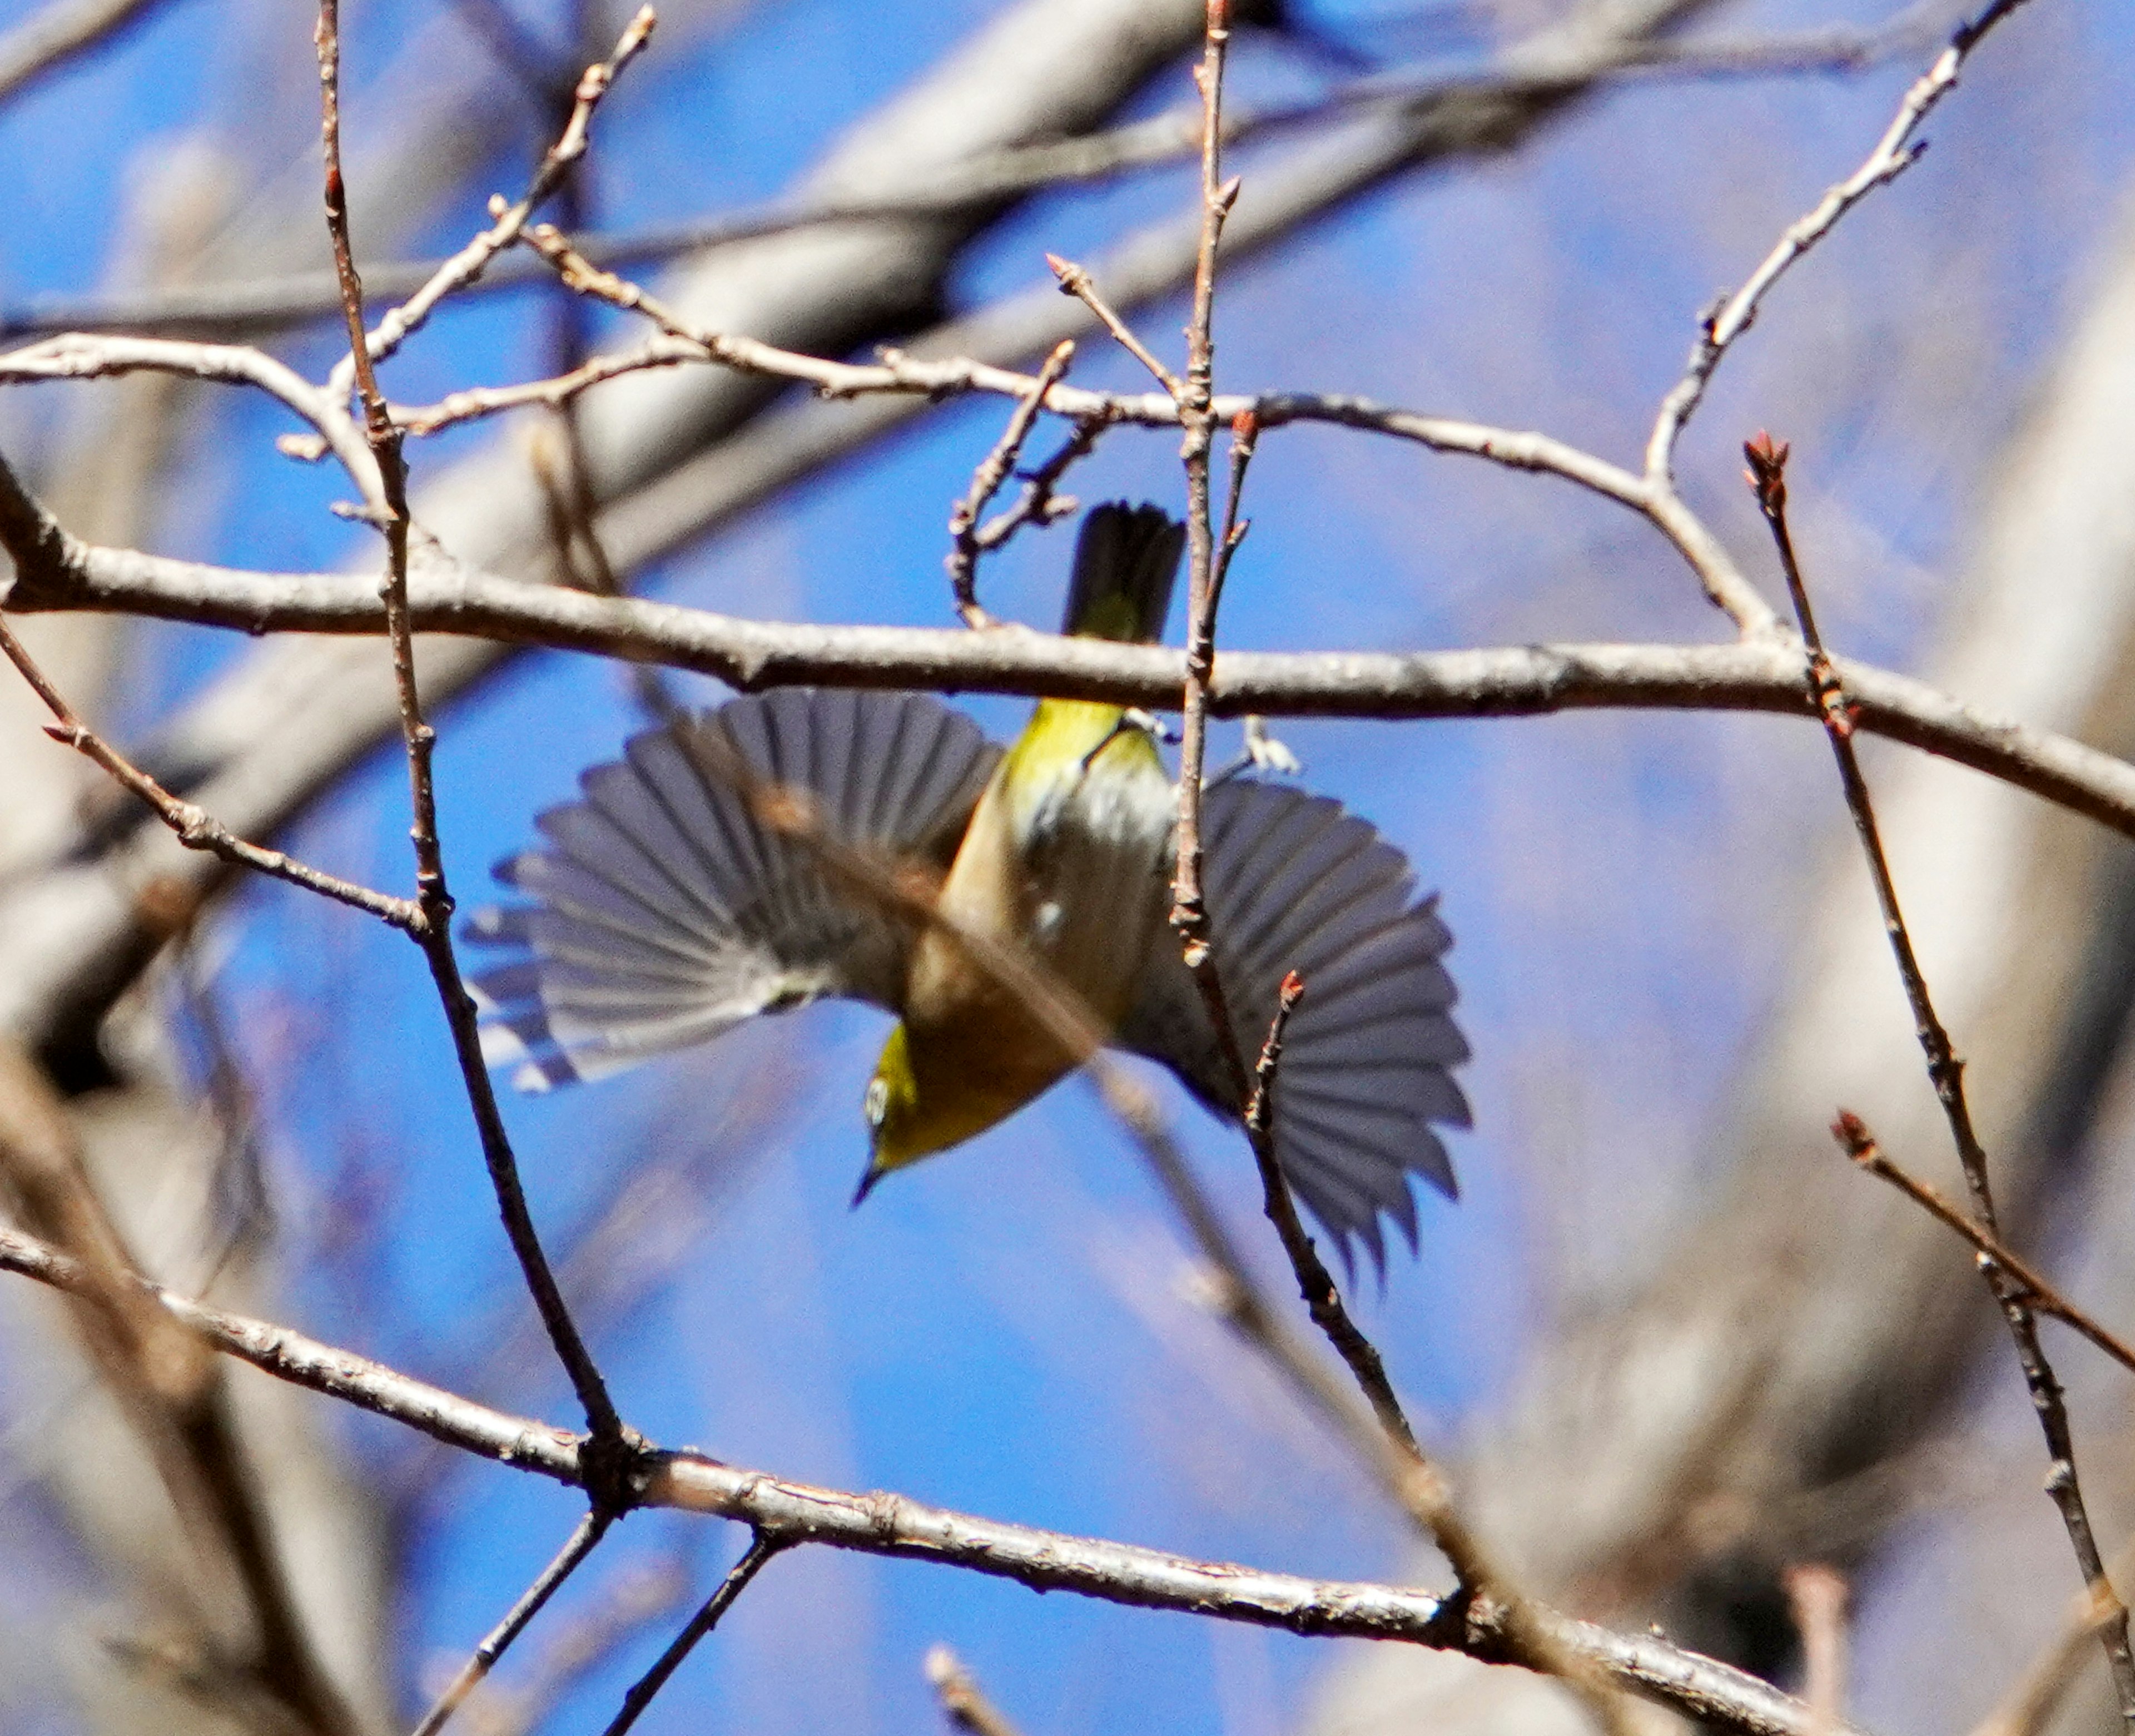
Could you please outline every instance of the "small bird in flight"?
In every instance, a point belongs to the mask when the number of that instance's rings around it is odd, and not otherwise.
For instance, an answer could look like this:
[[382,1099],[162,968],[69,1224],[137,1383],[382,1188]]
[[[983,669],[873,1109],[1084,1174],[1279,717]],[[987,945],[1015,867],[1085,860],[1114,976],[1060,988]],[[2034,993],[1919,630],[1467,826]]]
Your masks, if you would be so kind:
[[[1115,705],[1046,699],[1005,751],[963,715],[919,694],[795,688],[746,696],[632,739],[622,757],[582,775],[583,798],[539,816],[544,844],[500,866],[497,877],[530,901],[477,913],[467,938],[509,950],[472,980],[485,1006],[492,1060],[516,1060],[522,1089],[593,1078],[828,995],[860,999],[897,1016],[864,1100],[872,1150],[855,1203],[882,1177],[992,1127],[1073,1069],[1077,1056],[1024,995],[978,964],[957,930],[1020,948],[1120,1049],[1162,1062],[1218,1117],[1241,1118],[1222,1047],[1166,921],[1176,800],[1151,731]],[[1349,1256],[1356,1242],[1383,1263],[1382,1214],[1416,1244],[1412,1174],[1453,1195],[1454,1174],[1435,1126],[1467,1126],[1469,1108],[1450,1070],[1467,1058],[1441,958],[1451,939],[1400,851],[1331,799],[1238,776],[1211,782],[1203,796],[1204,894],[1212,952],[1241,1054],[1257,1055],[1290,971],[1306,987],[1287,1027],[1273,1097],[1273,1148],[1289,1186]],[[1095,507],[1078,538],[1063,631],[1139,643],[1160,638],[1175,580],[1184,528],[1155,506]],[[920,922],[826,860],[829,848],[855,851],[896,875],[922,870],[943,922]]]

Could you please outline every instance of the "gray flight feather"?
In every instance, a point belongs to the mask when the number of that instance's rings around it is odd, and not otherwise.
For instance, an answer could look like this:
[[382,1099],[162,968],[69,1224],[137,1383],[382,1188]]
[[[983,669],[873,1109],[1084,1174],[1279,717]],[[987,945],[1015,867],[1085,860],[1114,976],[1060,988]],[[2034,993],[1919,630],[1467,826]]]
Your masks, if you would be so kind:
[[[1413,875],[1402,853],[1333,800],[1248,779],[1214,784],[1203,797],[1204,892],[1214,958],[1239,1048],[1249,1068],[1258,1056],[1275,1015],[1282,978],[1295,969],[1305,990],[1288,1025],[1274,1093],[1273,1132],[1277,1161],[1295,1193],[1350,1256],[1357,1240],[1383,1266],[1381,1213],[1392,1217],[1414,1250],[1417,1221],[1408,1176],[1417,1173],[1450,1196],[1456,1190],[1450,1162],[1433,1125],[1468,1126],[1469,1108],[1450,1070],[1469,1055],[1450,1014],[1455,989],[1440,961],[1452,939],[1430,900],[1415,900]],[[1239,1106],[1200,995],[1173,946],[1155,951],[1136,1003],[1116,1041],[1170,1067],[1212,1111],[1237,1121]]]
[[831,880],[806,840],[782,836],[760,822],[754,802],[773,788],[807,793],[825,834],[894,862],[917,858],[945,868],[1000,752],[968,718],[922,695],[796,689],[747,697],[630,740],[623,760],[596,767],[582,776],[583,798],[539,817],[546,846],[501,864],[496,876],[534,902],[476,913],[465,936],[509,951],[472,980],[487,1013],[491,1059],[523,1059],[516,1082],[532,1089],[611,1073],[657,1053],[708,1039],[751,1016],[840,995],[894,1008],[913,934],[911,925]]

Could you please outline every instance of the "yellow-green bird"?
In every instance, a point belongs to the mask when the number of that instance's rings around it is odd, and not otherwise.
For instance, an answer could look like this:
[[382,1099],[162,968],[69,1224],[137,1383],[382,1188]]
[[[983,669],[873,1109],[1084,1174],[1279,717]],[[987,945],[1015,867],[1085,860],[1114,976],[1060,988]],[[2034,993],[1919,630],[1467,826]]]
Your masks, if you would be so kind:
[[[859,998],[898,1016],[864,1099],[872,1152],[855,1203],[884,1175],[962,1142],[1005,1119],[1072,1069],[1073,1055],[942,926],[922,926],[825,867],[821,846],[766,823],[759,800],[767,785],[805,792],[821,832],[888,865],[919,864],[939,876],[938,906],[956,927],[1019,943],[1080,999],[1119,1048],[1163,1062],[1218,1116],[1239,1118],[1221,1048],[1166,922],[1175,805],[1172,781],[1152,736],[1114,705],[1046,699],[1005,752],[962,715],[923,695],[793,688],[744,698],[632,739],[622,759],[584,773],[582,799],[538,817],[545,843],[496,870],[531,902],[477,914],[468,938],[511,950],[473,980],[488,1015],[492,1059],[516,1059],[525,1089],[595,1077],[827,995]],[[1349,1254],[1355,1241],[1383,1260],[1382,1213],[1416,1242],[1411,1174],[1453,1194],[1453,1171],[1434,1125],[1467,1126],[1468,1107],[1450,1071],[1466,1058],[1441,958],[1451,939],[1399,851],[1333,801],[1243,776],[1213,782],[1203,795],[1204,887],[1213,953],[1242,1053],[1257,1053],[1288,971],[1307,985],[1289,1026],[1274,1099],[1275,1152],[1295,1193]],[[1063,631],[1144,643],[1160,638],[1175,579],[1184,530],[1157,507],[1093,508],[1078,538]]]

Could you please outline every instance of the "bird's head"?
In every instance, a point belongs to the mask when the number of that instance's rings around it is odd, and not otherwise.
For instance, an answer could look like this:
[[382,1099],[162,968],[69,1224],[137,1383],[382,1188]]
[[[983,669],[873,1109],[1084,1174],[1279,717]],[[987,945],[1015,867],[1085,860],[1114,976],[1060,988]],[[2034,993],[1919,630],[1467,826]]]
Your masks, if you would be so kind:
[[937,1069],[922,1068],[907,1027],[902,1022],[892,1030],[866,1090],[863,1108],[870,1137],[870,1160],[852,1202],[857,1207],[884,1176],[963,1142],[1000,1118],[999,1113],[972,1100],[970,1093],[947,1088],[938,1079],[930,1089],[927,1082]]
[[1034,1093],[1009,1085],[1005,1093],[997,1078],[999,1057],[973,1050],[970,1042],[938,1034],[916,1038],[902,1021],[891,1030],[867,1089],[863,1106],[870,1135],[870,1160],[854,1199],[856,1206],[887,1174],[962,1143],[995,1125]]

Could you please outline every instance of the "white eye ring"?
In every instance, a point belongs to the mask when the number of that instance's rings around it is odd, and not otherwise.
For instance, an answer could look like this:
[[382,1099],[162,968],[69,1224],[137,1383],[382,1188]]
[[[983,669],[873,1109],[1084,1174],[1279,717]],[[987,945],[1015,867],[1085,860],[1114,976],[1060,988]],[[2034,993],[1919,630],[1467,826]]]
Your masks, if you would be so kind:
[[879,1076],[870,1080],[866,1092],[864,1111],[866,1120],[871,1127],[879,1128],[885,1120],[888,1103],[888,1089],[887,1082]]

